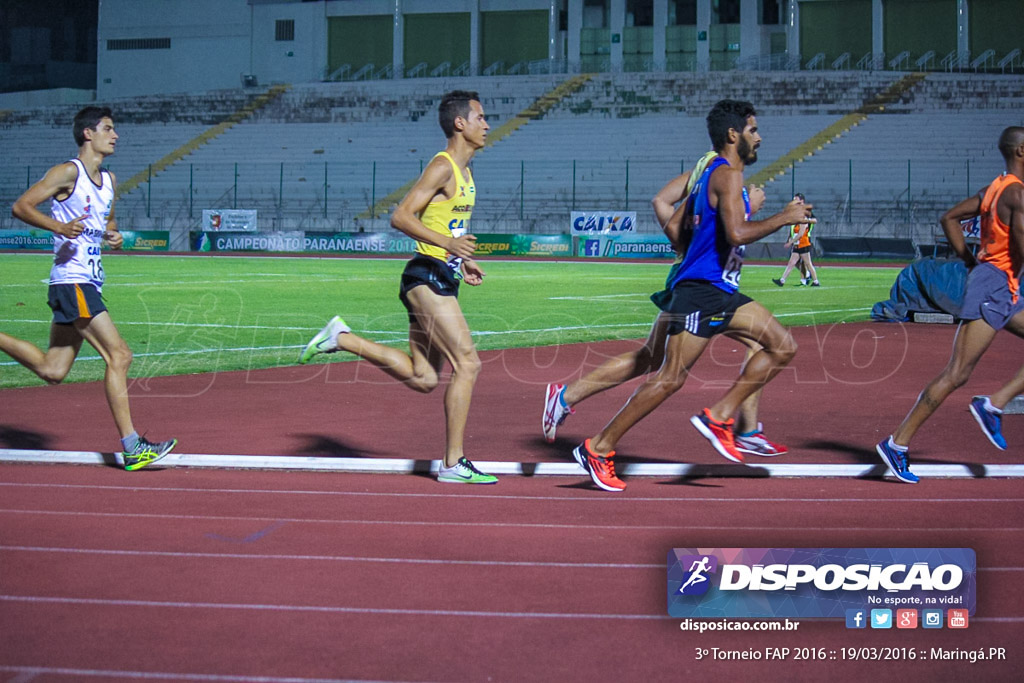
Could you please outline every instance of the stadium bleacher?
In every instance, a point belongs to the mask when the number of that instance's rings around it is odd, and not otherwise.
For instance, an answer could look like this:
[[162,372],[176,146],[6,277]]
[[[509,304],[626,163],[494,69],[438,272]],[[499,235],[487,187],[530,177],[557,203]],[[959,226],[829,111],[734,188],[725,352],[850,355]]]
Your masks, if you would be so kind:
[[[561,74],[298,84],[121,196],[118,213],[127,224],[183,232],[196,226],[203,208],[256,208],[266,229],[342,230],[385,225],[388,208],[380,202],[413,179],[444,142],[435,118],[440,94],[454,88],[479,90],[493,130],[524,112],[566,79]],[[722,97],[748,99],[756,104],[763,136],[759,165],[771,163],[892,86],[903,74],[895,72],[732,72],[704,74],[680,73],[598,74],[477,156],[473,171],[482,191],[474,215],[474,231],[559,232],[567,230],[569,210],[637,210],[642,231],[655,232],[648,201],[658,189],[708,148],[703,116]],[[1002,127],[1024,123],[1021,77],[931,73],[845,133],[830,141],[768,184],[769,208],[780,206],[795,189],[815,203],[824,231],[837,236],[931,240],[938,211],[980,187],[1002,168],[993,143]],[[124,181],[246,107],[258,93],[241,89],[170,97],[146,97],[113,102],[121,141],[109,165]],[[77,107],[66,105],[11,113],[0,122],[8,162],[0,172],[0,199],[7,205],[52,164],[75,153],[68,125]],[[10,216],[3,216],[0,228],[14,227]]]

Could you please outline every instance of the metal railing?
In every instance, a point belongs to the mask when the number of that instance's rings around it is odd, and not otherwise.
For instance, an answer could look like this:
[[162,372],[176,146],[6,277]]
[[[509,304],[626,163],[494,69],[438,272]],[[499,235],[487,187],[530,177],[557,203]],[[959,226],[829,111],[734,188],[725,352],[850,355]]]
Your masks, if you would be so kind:
[[970,50],[963,51],[953,50],[946,55],[941,61],[941,65],[944,71],[950,72],[957,71],[962,71],[967,65],[970,59]]
[[[849,52],[842,53],[829,64],[825,53],[818,53],[802,65],[800,55],[779,54],[754,56],[720,61],[715,68],[727,70],[772,71],[823,70],[827,65],[833,70],[885,70],[906,71],[910,70],[958,72],[968,70],[992,72],[1015,73],[1024,70],[1024,57],[1019,47],[999,58],[994,49],[987,49],[972,61],[969,51],[950,51],[936,64],[936,50],[928,50],[915,60],[909,50],[904,50],[887,62],[884,53],[867,53],[854,63]],[[610,57],[603,55],[583,55],[578,63],[562,59],[536,59],[508,64],[500,59],[482,68],[481,75],[492,76],[523,74],[567,74],[611,71]],[[396,73],[407,78],[438,77],[459,77],[472,75],[470,62],[466,61],[454,68],[448,60],[432,68],[425,62],[420,62],[406,72],[396,71],[393,64],[378,68],[373,64],[367,64],[354,71],[351,64],[344,64],[323,77],[325,81],[353,81],[394,78]],[[630,55],[633,59],[624,65],[626,71],[654,72],[665,71],[706,71],[712,67],[712,63],[697,63],[695,55],[687,54],[681,63],[677,52],[660,59]]]
[[970,63],[970,67],[976,71],[989,68],[995,64],[995,50],[991,49],[987,49]]
[[825,54],[819,51],[812,59],[808,61],[804,68],[807,70],[813,70],[822,69],[824,65],[825,59]]
[[856,67],[859,70],[882,70],[884,67],[884,53],[871,53],[867,53],[857,62]]
[[1024,59],[1022,59],[1022,52],[1020,48],[1016,48],[1001,59],[997,64],[1002,73],[1006,73],[1007,67],[1012,72],[1019,68],[1024,67]]
[[890,69],[897,70],[906,70],[906,66],[908,65],[910,58],[910,51],[903,51],[889,61],[888,65]]
[[930,70],[934,68],[936,54],[934,50],[929,50],[922,55],[915,61],[915,65],[918,71],[926,70]]

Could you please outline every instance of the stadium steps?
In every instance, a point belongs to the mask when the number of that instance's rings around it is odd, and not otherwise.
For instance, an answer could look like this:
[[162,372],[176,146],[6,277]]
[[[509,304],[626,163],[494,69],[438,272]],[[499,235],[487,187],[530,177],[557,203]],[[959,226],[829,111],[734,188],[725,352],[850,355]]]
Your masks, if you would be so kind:
[[149,178],[150,174],[155,175],[187,156],[197,149],[210,142],[234,126],[250,117],[255,113],[275,100],[288,91],[290,85],[274,85],[264,93],[252,99],[244,106],[230,114],[226,118],[131,177],[119,186],[118,193],[122,196],[126,195]]
[[[539,119],[560,102],[580,89],[590,80],[592,74],[581,74],[568,79],[535,100],[528,106],[489,134],[486,147],[490,147],[513,133],[531,120]],[[413,179],[398,188],[379,201],[368,211],[359,214],[356,218],[375,218],[388,211],[391,206],[401,200],[417,180]]]
[[886,105],[893,104],[925,79],[926,74],[916,72],[907,75],[891,84],[884,90],[865,101],[854,111],[847,114],[834,123],[814,135],[751,177],[748,182],[757,185],[762,185],[784,175],[794,163],[799,163],[812,156],[826,145],[837,139],[862,122],[870,115],[884,113]]

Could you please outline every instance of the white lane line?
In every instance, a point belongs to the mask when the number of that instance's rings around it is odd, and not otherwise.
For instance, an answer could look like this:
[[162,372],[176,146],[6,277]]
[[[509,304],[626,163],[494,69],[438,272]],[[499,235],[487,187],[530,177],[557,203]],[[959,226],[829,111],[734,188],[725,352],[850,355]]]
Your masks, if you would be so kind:
[[[112,599],[60,597],[25,595],[0,595],[0,601],[14,603],[108,606],[123,607],[198,609],[285,612],[305,612],[339,614],[356,614],[443,617],[466,617],[536,619],[597,620],[603,621],[612,620],[634,621],[641,620],[678,621],[678,618],[659,614],[572,613],[558,612],[523,612],[464,610],[450,610],[304,605],[291,605],[256,603],[225,603]],[[988,621],[1008,623],[1024,622],[1024,617],[981,617],[971,621]]]
[[[260,469],[307,470],[360,473],[423,474],[436,471],[439,461],[391,458],[257,455],[232,455],[171,453],[160,461],[160,467],[196,467]],[[748,466],[724,465],[699,465],[684,463],[642,463],[623,463],[617,471],[628,476],[687,477],[819,477],[842,478],[884,478],[888,476],[885,464],[760,463]],[[937,478],[1024,478],[1024,464],[965,464],[916,464],[915,471],[919,476]],[[585,477],[577,464],[568,462],[478,461],[478,465],[486,471],[499,475],[536,476],[564,476]],[[41,462],[51,464],[108,464],[109,457],[99,452],[0,449],[0,462]]]
[[407,616],[440,616],[463,617],[549,619],[642,620],[674,620],[669,615],[651,614],[571,613],[549,612],[525,612],[380,608],[336,606],[259,604],[163,601],[82,598],[18,595],[0,595],[0,601],[42,604],[84,605],[127,607],[139,607],[240,610],[350,614],[376,614]]
[[[335,519],[216,515],[194,515],[133,512],[130,516],[132,520],[148,519],[159,520],[216,521],[240,521],[244,522],[347,525],[421,527],[491,528],[498,529],[522,528],[529,529],[560,529],[618,531],[679,531],[679,525],[617,525],[508,522],[484,522],[405,520]],[[29,509],[0,509],[0,514],[110,518],[125,519],[125,512],[74,511]],[[972,533],[984,532],[1013,533],[1024,531],[1024,527],[918,527],[900,526],[907,531],[943,533],[953,532]],[[878,526],[855,527],[842,524],[834,526],[800,526],[801,531],[851,532],[878,531]],[[734,530],[763,531],[765,526],[724,525],[687,525],[686,530],[721,531]]]
[[[83,677],[100,678],[109,680],[122,679],[221,682],[230,683],[359,683],[365,679],[338,679],[228,675],[169,672],[85,669],[62,667],[30,666],[12,666],[0,665],[0,672],[19,674],[7,683],[28,683],[40,675],[53,676],[64,676],[79,679]],[[374,683],[369,680],[364,683]]]
[[[226,353],[248,353],[260,351],[268,351],[291,350],[303,348],[304,344],[290,345],[231,347],[219,347],[185,350],[154,352],[138,352],[133,354],[134,358],[186,356],[188,355]],[[649,328],[649,322],[606,325],[586,325],[518,330],[476,331],[470,333],[474,337],[478,337],[549,333],[582,330],[604,329]],[[373,340],[383,344],[402,343],[408,341],[407,333],[393,330],[372,330],[365,333],[379,335],[402,334],[398,337]],[[274,327],[262,328],[239,326],[239,329],[265,329],[314,331],[320,328],[304,327]],[[94,361],[103,360],[100,356],[83,354],[78,357],[77,361]],[[117,325],[142,325],[169,326],[162,323],[142,323],[117,321]],[[180,324],[184,327],[223,327],[228,328],[232,326]],[[0,362],[0,367],[21,365],[15,361]],[[23,322],[36,322],[49,324],[49,321],[19,321]]]
[[[487,567],[496,566],[583,569],[665,569],[665,563],[616,563],[582,562],[508,561],[494,560],[464,560],[444,558],[419,558],[273,554],[253,553],[225,553],[79,548],[0,545],[0,551],[17,552],[153,557],[185,558],[190,559],[215,559],[320,561],[327,562],[358,562],[392,564],[456,565]],[[1024,572],[1024,567],[981,567],[977,571]]]
[[665,563],[619,563],[573,562],[511,561],[489,560],[463,560],[443,558],[401,558],[346,556],[227,553],[125,550],[115,549],[97,549],[0,545],[0,552],[28,552],[149,557],[166,557],[196,559],[216,559],[321,561],[326,562],[357,562],[395,564],[454,565],[477,566],[487,567],[492,566],[583,569],[589,568],[606,569],[665,569]]
[[661,502],[676,504],[683,502],[706,503],[865,503],[870,504],[911,502],[916,503],[949,503],[957,505],[968,503],[1022,503],[1024,498],[1019,497],[999,498],[977,497],[952,498],[916,497],[885,498],[821,497],[803,497],[793,498],[776,496],[766,497],[732,496],[713,497],[701,496],[659,497],[565,496],[515,495],[487,494],[421,493],[386,491],[381,492],[291,489],[209,488],[80,484],[41,482],[0,482],[0,487],[15,488],[145,492],[162,493],[270,495],[416,498],[445,500],[460,499],[473,499],[536,500],[572,503],[592,503],[611,504]]

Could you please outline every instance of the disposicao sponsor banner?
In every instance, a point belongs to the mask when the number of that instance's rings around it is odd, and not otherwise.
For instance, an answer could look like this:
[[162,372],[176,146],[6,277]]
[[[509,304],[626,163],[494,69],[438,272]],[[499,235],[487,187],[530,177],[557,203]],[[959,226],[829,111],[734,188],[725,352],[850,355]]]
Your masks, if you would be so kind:
[[675,258],[676,255],[671,245],[665,237],[660,235],[634,235],[602,236],[601,235],[579,237],[578,252],[579,256],[587,256],[609,258]]
[[686,618],[766,618],[789,617],[846,618],[847,609],[957,608],[974,615],[976,602],[976,555],[970,548],[675,548],[668,552],[667,577],[668,612],[670,616]]
[[636,212],[571,211],[571,231],[573,235],[619,234],[624,233],[634,233],[636,229]]

